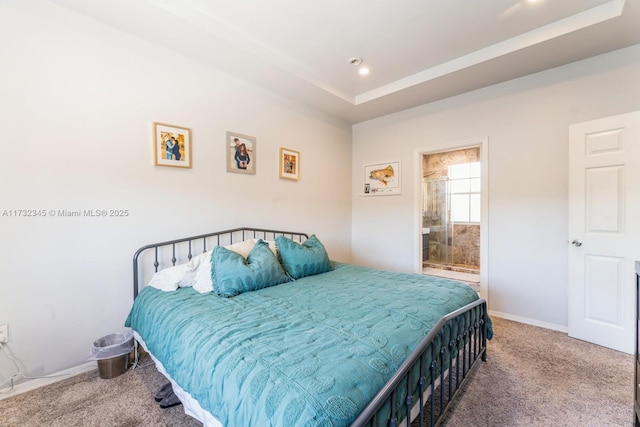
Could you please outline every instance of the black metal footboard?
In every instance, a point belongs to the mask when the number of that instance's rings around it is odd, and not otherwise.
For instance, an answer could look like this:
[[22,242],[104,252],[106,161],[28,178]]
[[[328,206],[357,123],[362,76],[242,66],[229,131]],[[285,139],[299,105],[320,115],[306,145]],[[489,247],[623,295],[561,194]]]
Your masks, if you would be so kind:
[[483,298],[444,316],[430,332],[352,424],[352,427],[369,426],[373,427],[406,425],[408,427],[415,421],[417,426],[438,426],[467,378],[470,371],[480,359],[486,362],[487,320],[487,305]]

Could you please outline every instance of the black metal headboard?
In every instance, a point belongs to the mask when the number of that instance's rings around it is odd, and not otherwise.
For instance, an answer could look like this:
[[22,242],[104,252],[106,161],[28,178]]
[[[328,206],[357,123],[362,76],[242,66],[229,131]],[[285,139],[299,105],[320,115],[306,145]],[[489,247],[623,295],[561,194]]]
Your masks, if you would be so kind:
[[243,241],[250,238],[267,240],[274,240],[278,236],[285,236],[297,241],[301,242],[307,239],[308,235],[304,233],[262,229],[244,227],[194,236],[146,245],[136,251],[133,258],[133,295],[135,300],[138,294],[140,283],[147,283],[145,274],[152,274],[164,268],[187,262],[195,255],[206,252],[216,246],[224,246]]

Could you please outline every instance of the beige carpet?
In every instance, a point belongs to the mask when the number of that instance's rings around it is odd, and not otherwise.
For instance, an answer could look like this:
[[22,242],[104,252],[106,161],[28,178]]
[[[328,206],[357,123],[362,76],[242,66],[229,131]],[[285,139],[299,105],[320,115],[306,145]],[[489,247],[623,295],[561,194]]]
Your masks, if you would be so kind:
[[142,361],[148,366],[128,371],[123,375],[110,379],[100,379],[97,370],[4,400],[0,400],[0,426],[21,427],[68,427],[72,426],[123,427],[145,426],[188,427],[202,426],[199,422],[184,413],[182,405],[162,410],[152,397],[167,380],[150,364],[148,356]]
[[566,334],[497,318],[493,318],[494,338],[488,345],[488,362],[474,371],[470,383],[448,416],[444,425],[449,426],[591,426],[595,427],[616,426],[633,426],[633,405],[634,369],[632,356],[568,337]]
[[[633,390],[633,357],[628,355],[569,338],[565,334],[505,320],[493,318],[495,337],[489,344],[489,360],[474,371],[470,382],[446,419],[444,426],[632,426]],[[122,376],[107,380],[100,379],[97,372],[88,373],[30,392],[0,401],[0,426],[64,426],[119,426],[123,427],[144,426],[200,426],[198,422],[184,414],[182,405],[162,410],[152,397],[165,381],[153,366],[130,370]]]

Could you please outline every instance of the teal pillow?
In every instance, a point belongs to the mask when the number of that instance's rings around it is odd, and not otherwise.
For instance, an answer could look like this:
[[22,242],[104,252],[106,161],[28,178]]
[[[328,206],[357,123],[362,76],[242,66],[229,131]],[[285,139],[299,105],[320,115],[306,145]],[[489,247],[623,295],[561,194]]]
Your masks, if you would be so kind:
[[287,273],[294,279],[318,274],[326,272],[330,270],[330,260],[324,247],[314,234],[303,243],[300,244],[284,236],[278,236],[276,239],[276,245],[281,263]]
[[280,284],[290,280],[266,242],[258,240],[246,259],[242,255],[222,247],[215,247],[211,255],[212,275],[214,286],[214,292],[223,297],[232,297],[245,292],[253,291]]

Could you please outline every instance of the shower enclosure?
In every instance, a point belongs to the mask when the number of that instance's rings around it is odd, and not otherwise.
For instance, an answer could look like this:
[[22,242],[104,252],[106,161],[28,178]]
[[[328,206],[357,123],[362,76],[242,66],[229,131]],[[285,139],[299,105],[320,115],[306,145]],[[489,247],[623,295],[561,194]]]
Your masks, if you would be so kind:
[[423,261],[427,261],[431,264],[447,265],[453,263],[450,248],[452,244],[453,226],[449,220],[450,202],[448,195],[448,177],[433,179],[425,179],[423,183],[423,238],[428,239],[426,245],[423,245]]
[[467,152],[452,152],[430,155],[430,162],[439,167],[428,171],[423,179],[423,210],[422,214],[423,230],[423,266],[473,272],[479,271],[480,259],[480,163]]

